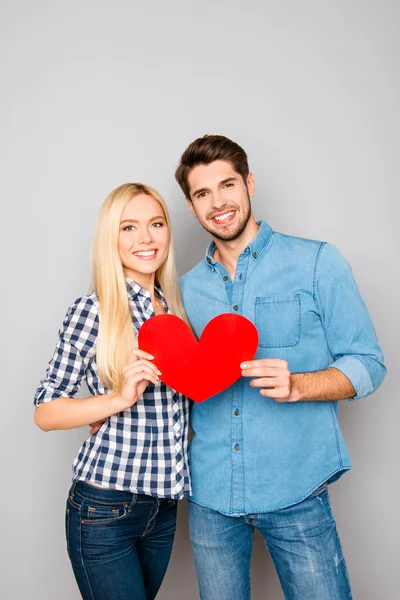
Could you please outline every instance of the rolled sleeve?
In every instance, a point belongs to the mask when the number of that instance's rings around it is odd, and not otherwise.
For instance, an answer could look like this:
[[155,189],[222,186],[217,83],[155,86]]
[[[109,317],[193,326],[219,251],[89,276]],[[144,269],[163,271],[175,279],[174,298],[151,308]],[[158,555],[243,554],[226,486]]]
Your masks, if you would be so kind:
[[84,379],[89,365],[95,353],[95,345],[98,329],[98,316],[97,309],[90,297],[84,297],[77,300],[69,309],[59,332],[59,338],[52,358],[47,368],[45,376],[41,381],[36,391],[33,404],[37,407],[41,403],[50,401],[60,397],[72,397],[77,393]]
[[383,381],[386,371],[383,354],[378,343],[374,327],[365,304],[361,296],[349,265],[337,249],[329,244],[322,244],[317,261],[315,275],[315,302],[321,318],[333,362],[330,366],[338,369],[350,380],[356,392],[356,396],[348,399],[353,400],[362,398],[372,393]]

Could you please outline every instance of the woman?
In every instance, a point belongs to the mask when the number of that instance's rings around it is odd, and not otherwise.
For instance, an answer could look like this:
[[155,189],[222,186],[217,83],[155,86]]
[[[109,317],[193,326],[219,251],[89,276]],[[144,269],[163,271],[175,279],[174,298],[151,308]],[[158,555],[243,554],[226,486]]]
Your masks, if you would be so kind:
[[[155,598],[169,562],[175,529],[177,500],[191,493],[187,458],[188,400],[163,384],[152,356],[137,349],[135,337],[141,325],[153,315],[169,311],[186,320],[179,292],[174,260],[170,220],[165,203],[156,191],[142,184],[124,184],[108,195],[101,209],[96,228],[92,262],[94,293],[78,299],[69,309],[59,334],[59,340],[52,360],[35,396],[35,422],[42,430],[68,429],[98,422],[103,423],[92,430],[97,432],[83,443],[73,463],[73,481],[67,501],[66,528],[68,554],[83,598],[93,600],[147,600]],[[84,399],[73,398],[84,379],[92,396]]]

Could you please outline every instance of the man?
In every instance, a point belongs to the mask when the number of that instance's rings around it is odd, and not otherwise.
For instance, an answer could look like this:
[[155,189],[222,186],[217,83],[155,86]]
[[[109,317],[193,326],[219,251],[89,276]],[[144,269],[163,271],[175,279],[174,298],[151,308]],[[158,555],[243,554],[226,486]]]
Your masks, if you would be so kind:
[[255,194],[255,178],[249,171],[246,152],[234,142],[222,136],[207,135],[194,141],[183,153],[176,177],[192,213],[213,238],[205,258],[181,279],[184,305],[195,333],[199,336],[210,319],[222,313],[240,314],[252,321],[258,329],[259,343],[256,359],[241,365],[243,377],[228,389],[192,408],[191,466],[193,494],[189,502],[190,530],[202,600],[247,600],[250,596],[250,566],[253,530],[260,529],[271,555],[287,600],[342,600],[352,598],[347,572],[326,487],[351,467],[337,416],[337,400],[354,400],[371,394],[382,381],[386,371],[372,324],[349,267],[336,248],[330,244],[288,236],[275,232],[264,222],[255,222],[249,198]]

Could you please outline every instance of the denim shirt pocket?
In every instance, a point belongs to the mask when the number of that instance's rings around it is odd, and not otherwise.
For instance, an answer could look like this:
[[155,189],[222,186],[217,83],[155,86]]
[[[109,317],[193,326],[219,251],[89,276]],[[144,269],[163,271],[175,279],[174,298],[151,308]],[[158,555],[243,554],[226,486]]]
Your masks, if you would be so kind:
[[292,294],[294,295],[276,296],[256,297],[255,308],[255,325],[258,331],[259,337],[259,346],[265,348],[275,348],[296,346],[300,342],[301,328],[301,309],[300,294]]

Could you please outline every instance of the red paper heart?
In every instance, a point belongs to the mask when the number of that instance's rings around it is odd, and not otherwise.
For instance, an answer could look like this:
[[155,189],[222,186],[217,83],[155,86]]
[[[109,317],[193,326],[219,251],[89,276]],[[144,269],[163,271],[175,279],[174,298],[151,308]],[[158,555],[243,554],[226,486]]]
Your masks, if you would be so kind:
[[258,333],[251,321],[239,315],[229,314],[222,314],[212,319],[205,327],[199,341],[185,322],[176,316],[165,314],[150,318],[140,327],[138,339],[139,348],[153,355],[155,364],[162,373],[160,379],[168,386],[197,402],[201,402],[222,391],[239,379],[241,375],[240,365],[243,361],[252,360],[256,352],[258,343]]

